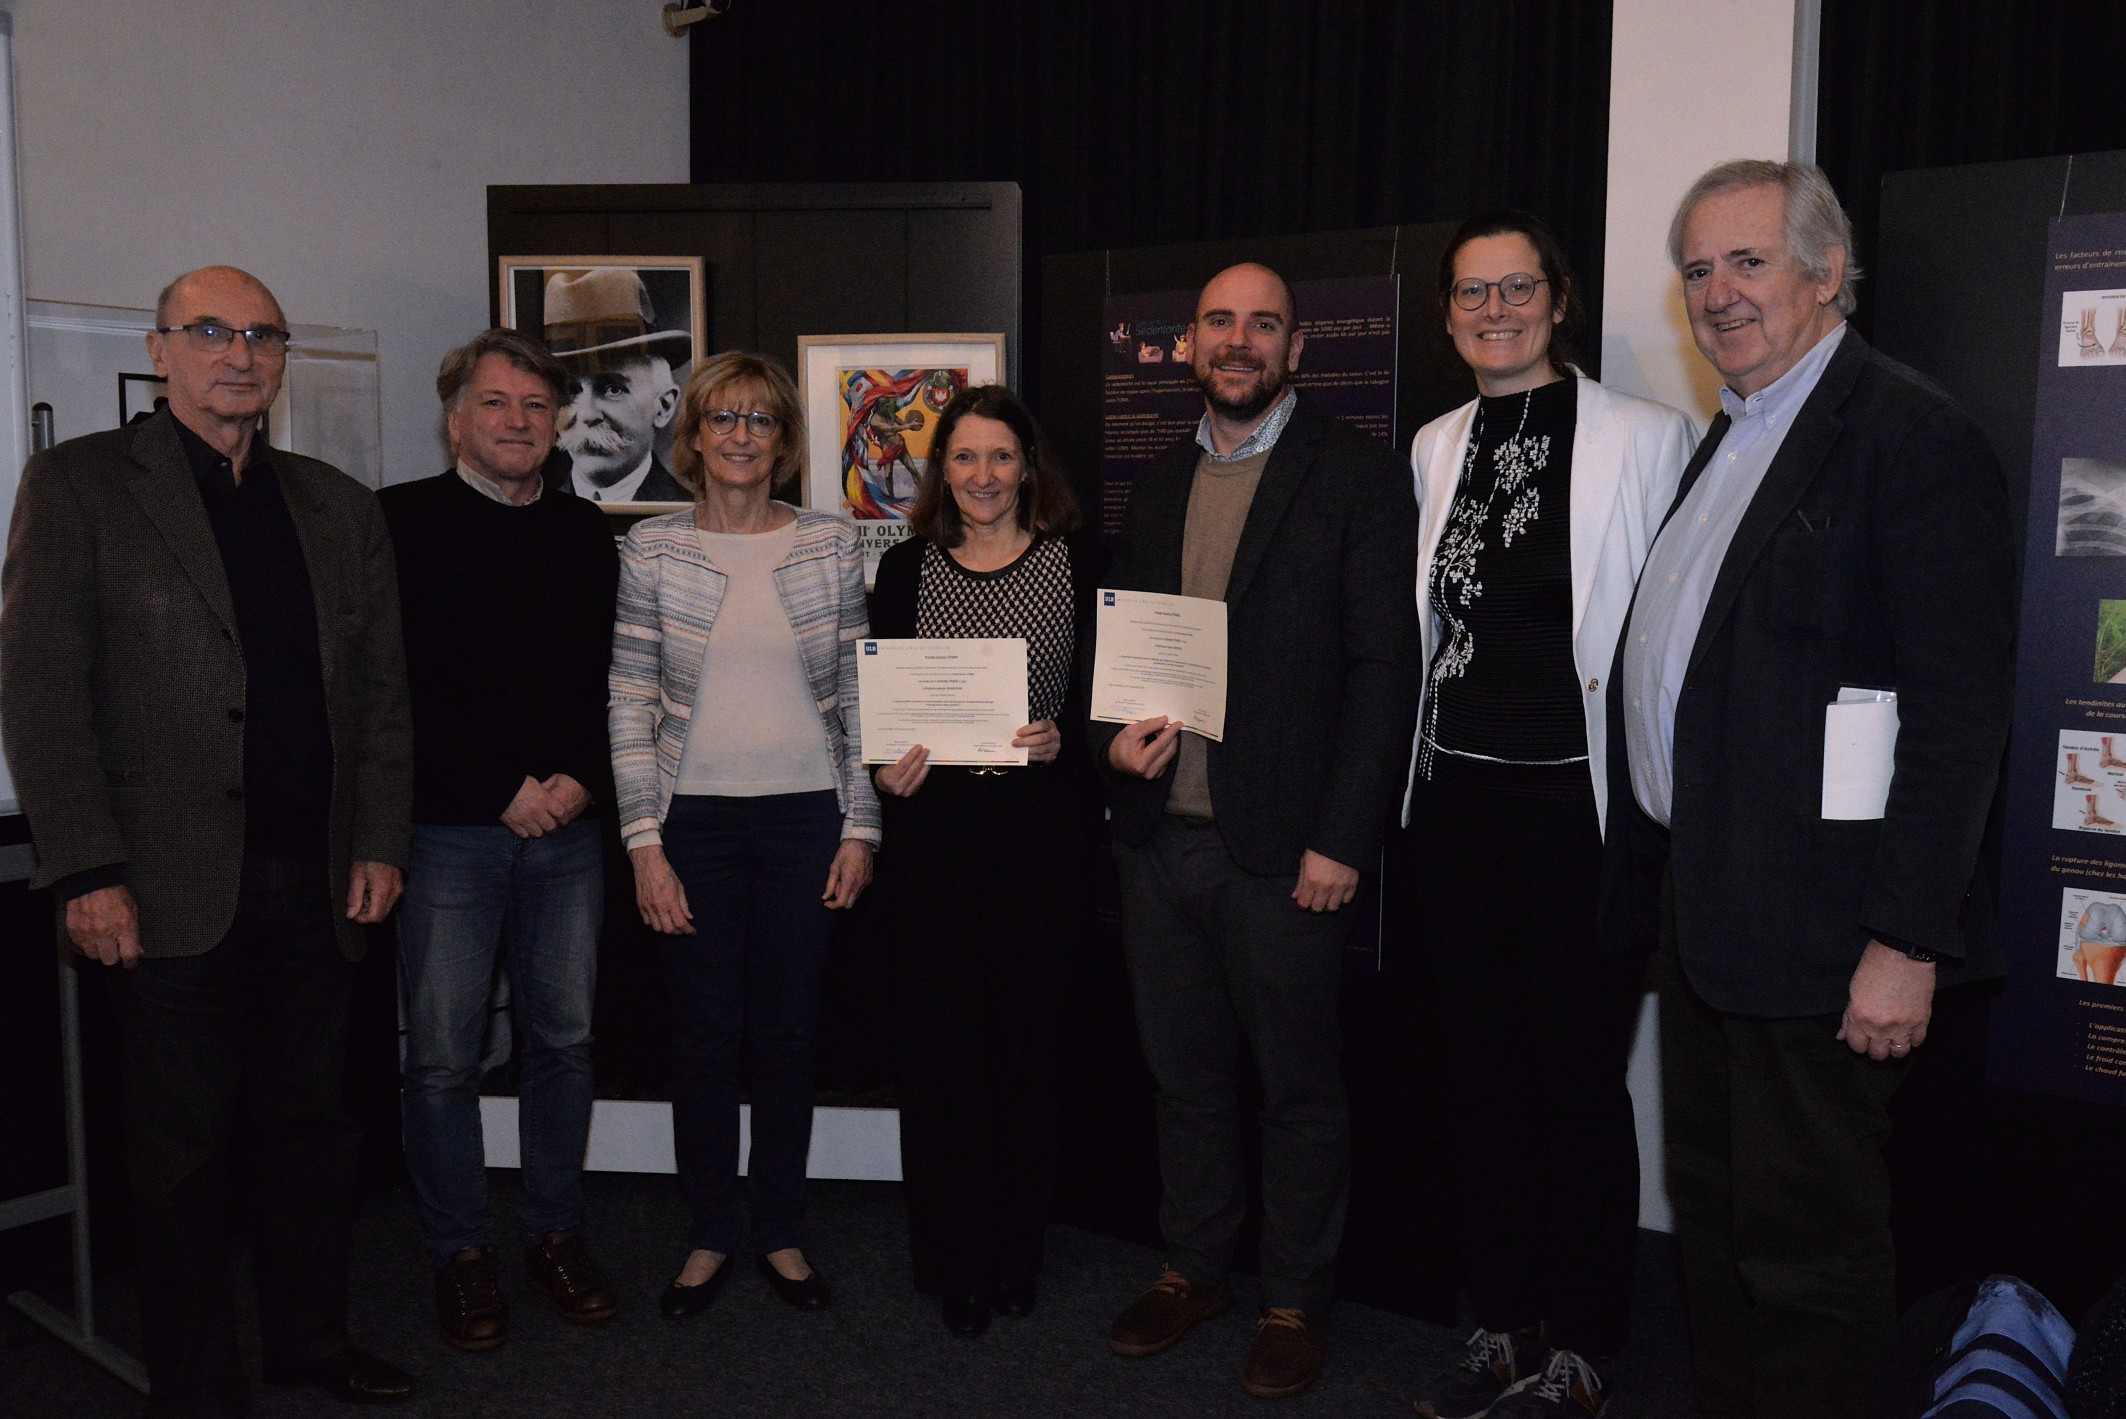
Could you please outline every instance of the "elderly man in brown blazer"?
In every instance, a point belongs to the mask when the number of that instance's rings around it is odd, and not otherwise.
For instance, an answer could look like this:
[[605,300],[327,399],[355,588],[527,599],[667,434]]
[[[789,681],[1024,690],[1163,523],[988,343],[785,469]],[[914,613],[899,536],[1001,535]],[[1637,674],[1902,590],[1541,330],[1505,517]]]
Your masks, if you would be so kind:
[[374,496],[330,465],[269,447],[260,424],[280,387],[289,339],[279,302],[255,276],[211,266],[182,276],[162,294],[147,351],[169,390],[169,409],[133,426],[71,440],[30,460],[18,491],[0,589],[0,731],[39,858],[37,885],[55,888],[64,940],[106,980],[119,1026],[151,1413],[242,1414],[249,1396],[238,1358],[226,1220],[244,1159],[266,1376],[370,1403],[405,1398],[411,1378],[348,1343],[344,1313],[356,1132],[340,1101],[348,1004],[367,925],[382,920],[398,897],[409,844],[410,721],[391,542]]

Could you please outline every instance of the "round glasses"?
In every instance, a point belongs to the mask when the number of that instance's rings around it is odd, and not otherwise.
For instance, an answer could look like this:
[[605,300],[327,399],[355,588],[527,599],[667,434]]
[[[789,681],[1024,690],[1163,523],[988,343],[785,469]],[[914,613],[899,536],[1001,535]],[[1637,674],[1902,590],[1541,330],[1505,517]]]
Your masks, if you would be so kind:
[[221,352],[230,349],[240,335],[253,353],[264,355],[278,355],[286,352],[291,342],[291,332],[277,327],[261,325],[238,328],[216,321],[209,320],[171,327],[156,327],[157,333],[169,334],[184,333],[194,347],[207,352]]
[[726,436],[732,433],[742,420],[752,435],[761,438],[771,437],[781,428],[782,422],[776,415],[760,411],[741,413],[730,410],[717,410],[705,414],[702,422],[716,436]]
[[1506,275],[1493,283],[1471,278],[1456,282],[1449,288],[1454,305],[1469,312],[1479,310],[1487,303],[1489,291],[1495,288],[1504,304],[1517,307],[1527,304],[1532,298],[1537,287],[1547,283],[1546,278],[1538,278],[1526,273],[1517,272]]

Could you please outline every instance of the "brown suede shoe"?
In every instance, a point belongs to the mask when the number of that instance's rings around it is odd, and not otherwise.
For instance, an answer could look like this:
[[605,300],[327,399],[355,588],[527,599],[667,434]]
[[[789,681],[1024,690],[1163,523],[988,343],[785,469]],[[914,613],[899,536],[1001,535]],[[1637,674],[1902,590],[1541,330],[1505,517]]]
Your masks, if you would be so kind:
[[1243,1374],[1243,1388],[1252,1396],[1268,1399],[1289,1397],[1305,1389],[1317,1378],[1322,1368],[1325,1343],[1322,1324],[1296,1309],[1279,1307],[1267,1309],[1259,1320],[1256,1338]]
[[507,1305],[489,1255],[475,1247],[461,1252],[435,1274],[435,1297],[438,1322],[447,1344],[460,1351],[479,1352],[501,1347],[507,1336]]
[[1156,1283],[1123,1312],[1110,1328],[1109,1347],[1116,1354],[1136,1358],[1152,1356],[1174,1345],[1193,1325],[1226,1312],[1232,1299],[1226,1287],[1194,1287],[1169,1266]]
[[616,1310],[616,1300],[604,1277],[575,1234],[556,1232],[526,1250],[526,1278],[533,1289],[552,1298],[562,1319],[579,1325],[606,1321]]

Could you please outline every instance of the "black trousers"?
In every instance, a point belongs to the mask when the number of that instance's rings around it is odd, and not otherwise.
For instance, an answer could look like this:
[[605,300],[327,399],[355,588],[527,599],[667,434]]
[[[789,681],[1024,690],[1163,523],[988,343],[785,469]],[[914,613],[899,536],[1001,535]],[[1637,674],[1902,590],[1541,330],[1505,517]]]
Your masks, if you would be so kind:
[[1143,1051],[1156,1083],[1155,1113],[1163,1191],[1160,1218],[1170,1264],[1195,1285],[1224,1283],[1247,1206],[1240,1117],[1242,1049],[1251,1055],[1264,1092],[1261,1113],[1263,1219],[1260,1256],[1264,1305],[1324,1313],[1334,1298],[1335,1264],[1349,1201],[1349,1115],[1342,1073],[1338,1001],[1351,912],[1305,912],[1290,899],[1298,874],[1261,878],[1234,864],[1214,825],[1167,815],[1145,845],[1114,844],[1122,894],[1125,954]]
[[[686,1246],[731,1256],[739,1246],[745,1204],[750,1204],[752,1245],[761,1254],[802,1247],[808,1159],[814,1114],[814,1062],[821,979],[836,920],[820,899],[843,827],[834,792],[820,791],[750,797],[675,795],[663,827],[665,852],[684,889],[696,934],[658,937],[669,997],[673,1134],[678,1177],[693,1216]],[[743,1189],[739,1176],[741,1062],[751,1102],[750,1150]]]
[[101,966],[117,1017],[124,1082],[127,1163],[135,1210],[143,1339],[153,1412],[204,1411],[241,1404],[247,1386],[238,1361],[229,1220],[238,1204],[249,1221],[265,1364],[269,1370],[298,1366],[344,1347],[348,1253],[358,1132],[342,1100],[348,1007],[355,973],[335,939],[328,871],[323,862],[246,855],[235,922],[218,946],[198,957],[144,958],[133,971]]
[[1723,1014],[1700,1001],[1681,971],[1671,911],[1664,911],[1663,945],[1656,962],[1669,1186],[1683,1264],[1694,1377],[1701,1412],[1710,1419],[1855,1419],[1876,1414],[1877,1367],[1896,1317],[1896,1265],[1890,1225],[1890,1181],[1882,1151],[1891,1131],[1888,1104],[1909,1070],[1909,1060],[1872,1061],[1836,1039],[1839,1015],[1762,1020]]
[[894,924],[901,1150],[915,1288],[933,1295],[973,1295],[1000,1283],[1029,1283],[1041,1269],[1057,1165],[1060,1008],[1066,953],[1079,937],[1071,822],[1062,814],[1060,771],[1044,766],[993,775],[936,767],[915,799],[890,801],[887,832],[894,847],[880,858],[880,886]]
[[1421,781],[1409,832],[1397,836],[1395,876],[1424,904],[1416,954],[1440,1076],[1450,1100],[1436,1157],[1452,1181],[1465,1277],[1481,1327],[1508,1332],[1546,1322],[1551,1343],[1593,1357],[1615,1356],[1627,1341],[1640,1185],[1636,1133],[1625,1070],[1646,979],[1644,956],[1601,954],[1594,943],[1602,845],[1591,794],[1569,802]]

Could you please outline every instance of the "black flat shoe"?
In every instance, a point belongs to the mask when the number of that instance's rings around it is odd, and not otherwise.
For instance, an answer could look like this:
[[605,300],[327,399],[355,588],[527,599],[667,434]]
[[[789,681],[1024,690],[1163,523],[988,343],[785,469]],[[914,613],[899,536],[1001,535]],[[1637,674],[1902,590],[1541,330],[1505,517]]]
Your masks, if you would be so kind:
[[1037,1296],[1035,1281],[1029,1279],[1023,1281],[998,1283],[994,1290],[993,1305],[997,1312],[1011,1317],[1022,1318],[1031,1314],[1035,1307]]
[[988,1303],[978,1295],[945,1296],[941,1304],[942,1319],[947,1330],[956,1335],[970,1338],[981,1335],[988,1329],[991,1318],[991,1309]]
[[350,1345],[336,1354],[291,1368],[269,1369],[264,1376],[269,1382],[282,1385],[304,1385],[318,1388],[336,1398],[350,1403],[373,1404],[397,1403],[408,1399],[416,1389],[413,1377],[397,1367]]
[[707,1309],[714,1300],[732,1268],[727,1258],[708,1280],[696,1285],[682,1285],[676,1280],[668,1285],[660,1297],[659,1308],[664,1316],[675,1321],[687,1319]]
[[755,1255],[756,1266],[782,1301],[794,1308],[805,1310],[819,1310],[827,1308],[831,1301],[831,1288],[816,1268],[801,1280],[792,1280],[782,1275],[765,1255]]

